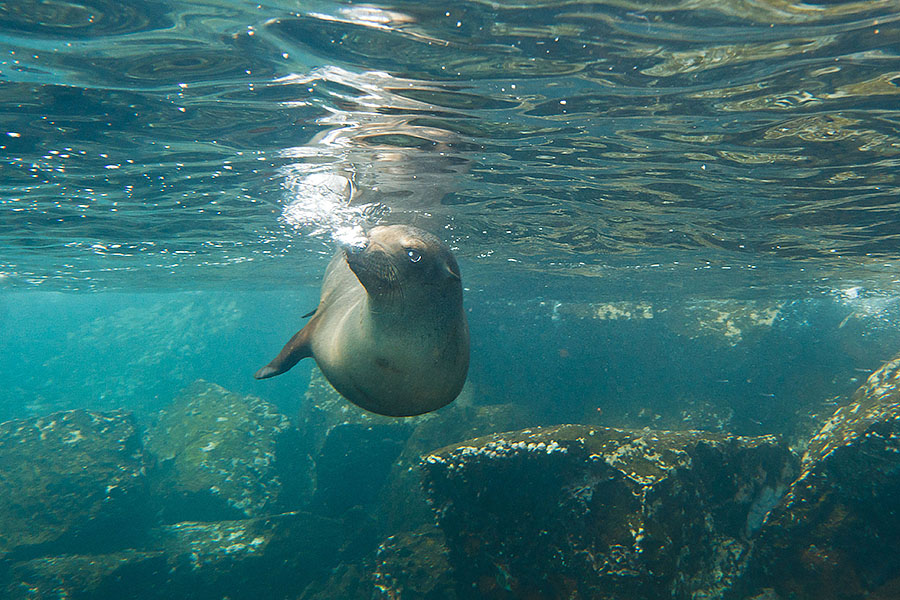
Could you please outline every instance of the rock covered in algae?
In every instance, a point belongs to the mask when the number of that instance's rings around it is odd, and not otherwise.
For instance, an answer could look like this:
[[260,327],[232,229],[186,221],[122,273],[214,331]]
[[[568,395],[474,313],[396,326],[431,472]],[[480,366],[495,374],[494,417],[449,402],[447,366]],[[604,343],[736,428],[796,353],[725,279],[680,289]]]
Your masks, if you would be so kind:
[[413,530],[429,525],[433,525],[434,519],[427,502],[422,483],[423,472],[418,466],[423,455],[447,445],[498,431],[507,431],[527,425],[529,421],[522,408],[513,403],[480,406],[462,403],[454,403],[437,414],[436,418],[423,421],[418,424],[407,441],[402,452],[392,466],[386,484],[381,492],[376,513],[390,532]]
[[159,527],[149,532],[143,550],[130,549],[106,554],[68,555],[38,558],[15,564],[10,569],[5,598],[28,600],[110,600],[168,600],[173,598],[195,600],[258,600],[295,600],[313,578],[328,573],[333,565],[344,534],[339,523],[304,513],[289,513],[270,517],[202,523],[188,522]]
[[358,506],[389,525],[392,530],[415,527],[432,521],[422,494],[417,465],[422,454],[436,448],[491,432],[522,426],[525,422],[521,409],[512,404],[481,406],[472,405],[472,387],[466,387],[456,401],[441,410],[418,416],[399,419],[372,414],[350,403],[336,392],[319,372],[314,371],[298,419],[301,435],[314,462],[316,487],[312,503],[316,510],[335,516]]
[[72,410],[39,417],[0,423],[0,556],[25,558],[49,550],[66,551],[73,547],[107,547],[126,543],[130,537],[140,534],[146,511],[143,456],[139,437],[131,414],[123,411],[99,412]]
[[378,593],[375,597],[396,598],[425,598],[429,600],[456,600],[462,597],[457,594],[453,570],[449,563],[447,549],[443,533],[433,526],[412,532],[403,532],[389,537],[377,548],[373,578],[373,584]]
[[328,572],[335,564],[337,555],[346,534],[340,522],[303,512],[292,512],[265,517],[204,523],[186,522],[165,526],[152,532],[152,546],[163,551],[169,563],[172,597],[187,598],[260,598],[261,589],[265,599],[296,598],[313,577]]
[[350,425],[366,427],[391,426],[399,435],[408,436],[417,422],[431,418],[431,414],[400,419],[375,414],[356,406],[345,399],[329,384],[318,369],[312,371],[309,385],[304,396],[304,400],[299,413],[298,426],[311,454],[318,455],[321,451],[333,429]]
[[335,516],[355,507],[370,509],[375,502],[393,464],[417,423],[434,417],[429,415],[400,419],[373,414],[355,406],[339,395],[318,371],[313,372],[299,415],[298,424],[306,450],[312,457],[315,467],[315,487],[312,504],[318,511]]
[[505,598],[541,597],[658,599],[720,598],[745,567],[751,536],[796,473],[796,459],[775,436],[743,437],[694,431],[679,432],[623,430],[567,425],[492,435],[442,449],[424,457],[428,493],[449,548],[449,559],[464,597]]
[[895,357],[872,374],[854,395],[849,405],[839,408],[812,439],[802,460],[802,472],[770,515],[761,534],[746,586],[751,589],[770,587],[784,598],[815,598],[823,600],[894,597],[900,587],[900,516],[897,505],[900,494],[900,357]]
[[443,533],[432,524],[414,531],[403,531],[387,537],[374,551],[363,559],[343,562],[332,570],[328,578],[313,582],[297,600],[371,600],[375,599],[444,600],[455,600],[472,597],[471,593],[458,595],[453,570],[448,561],[448,553]]
[[325,514],[338,515],[356,506],[371,507],[375,502],[390,473],[391,467],[400,455],[409,433],[407,428],[383,424],[366,425],[357,423],[347,423],[332,428],[320,451],[315,458],[317,483],[312,505]]
[[4,598],[24,600],[98,600],[112,598],[119,600],[152,600],[168,598],[168,567],[164,553],[157,551],[150,552],[131,550],[113,553],[86,555],[67,555],[37,558],[14,565],[10,571],[11,582],[6,588]]
[[279,413],[274,406],[258,398],[232,393],[217,385],[199,381],[182,393],[159,417],[146,436],[146,448],[158,461],[151,478],[166,521],[232,519],[274,514],[299,507],[309,482],[309,458],[300,448],[299,434],[285,415]]

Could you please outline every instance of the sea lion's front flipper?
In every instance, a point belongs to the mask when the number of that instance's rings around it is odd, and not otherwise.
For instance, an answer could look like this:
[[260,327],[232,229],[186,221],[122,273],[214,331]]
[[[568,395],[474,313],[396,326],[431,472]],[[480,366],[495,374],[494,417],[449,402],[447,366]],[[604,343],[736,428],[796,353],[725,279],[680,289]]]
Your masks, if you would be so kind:
[[280,352],[269,364],[257,371],[254,375],[255,379],[263,379],[273,377],[281,374],[289,370],[302,359],[313,356],[309,342],[315,321],[314,319],[293,336]]

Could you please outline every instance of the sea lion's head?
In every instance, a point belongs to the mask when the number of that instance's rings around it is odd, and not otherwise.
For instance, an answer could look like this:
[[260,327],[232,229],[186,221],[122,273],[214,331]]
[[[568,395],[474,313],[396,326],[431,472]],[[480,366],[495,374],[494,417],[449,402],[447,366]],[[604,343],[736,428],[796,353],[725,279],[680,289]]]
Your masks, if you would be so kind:
[[439,297],[446,293],[454,300],[462,297],[460,271],[456,260],[449,248],[433,234],[409,225],[374,226],[367,234],[365,245],[345,246],[343,250],[348,264],[370,296],[379,297],[408,296],[420,291],[430,296]]

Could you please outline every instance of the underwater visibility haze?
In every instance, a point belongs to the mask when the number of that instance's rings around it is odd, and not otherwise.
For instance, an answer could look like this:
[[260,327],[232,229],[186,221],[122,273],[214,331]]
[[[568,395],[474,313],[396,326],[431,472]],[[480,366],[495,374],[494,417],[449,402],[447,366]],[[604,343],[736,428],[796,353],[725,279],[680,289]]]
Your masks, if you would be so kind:
[[[900,597],[900,428],[900,100],[900,5],[894,0],[795,2],[787,0],[463,0],[459,2],[11,0],[0,6],[0,598],[356,598],[883,599]],[[457,401],[428,415],[396,419],[369,414],[336,395],[311,360],[270,381],[253,378],[316,307],[325,269],[339,244],[358,245],[372,226],[409,224],[440,237],[458,261],[472,346],[467,381]]]

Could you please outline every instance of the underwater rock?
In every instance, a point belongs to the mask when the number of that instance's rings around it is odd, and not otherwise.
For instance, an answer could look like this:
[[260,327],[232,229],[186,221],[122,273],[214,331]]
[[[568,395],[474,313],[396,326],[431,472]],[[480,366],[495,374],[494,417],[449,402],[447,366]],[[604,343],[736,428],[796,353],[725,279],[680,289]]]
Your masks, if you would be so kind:
[[900,516],[896,508],[900,495],[900,357],[896,357],[871,375],[854,395],[849,405],[839,408],[812,439],[802,460],[802,472],[779,504],[770,514],[762,531],[745,587],[752,591],[759,587],[769,587],[785,597],[849,600],[876,597],[899,597],[884,590],[897,590],[900,570]]
[[453,570],[448,561],[448,551],[443,533],[432,525],[430,528],[398,534],[390,537],[379,546],[376,555],[376,564],[373,576],[373,582],[377,594],[373,597],[439,600],[455,600],[460,597],[468,596],[457,596]]
[[0,424],[0,558],[19,560],[80,548],[98,552],[125,547],[144,531],[147,511],[143,458],[139,437],[131,414],[125,411],[97,412],[73,410]]
[[344,533],[339,523],[304,513],[289,513],[269,517],[210,523],[186,522],[157,528],[149,532],[144,550],[127,550],[110,554],[68,555],[34,559],[13,565],[9,571],[5,597],[27,600],[58,600],[62,598],[74,600],[168,600],[174,598],[189,600],[259,600],[294,600],[313,579],[325,577],[337,563],[336,558]]
[[372,552],[363,559],[343,563],[332,571],[328,578],[313,582],[304,591],[298,600],[369,600],[384,598],[419,600],[457,600],[456,585],[448,559],[448,552],[443,533],[432,524],[414,531],[404,532],[389,536]]
[[316,510],[328,515],[336,516],[356,506],[370,507],[375,503],[393,465],[400,454],[409,434],[409,429],[386,424],[376,424],[370,425],[347,423],[332,428],[319,453],[315,458],[317,483],[312,505]]
[[14,583],[7,585],[5,598],[27,600],[103,600],[113,598],[117,600],[151,600],[169,598],[170,590],[167,585],[169,567],[163,552],[143,552],[131,550],[115,553],[84,556],[68,555],[33,559],[14,565],[11,570],[10,578]]
[[303,512],[294,512],[266,517],[209,523],[188,522],[169,525],[151,532],[152,545],[162,550],[169,561],[171,597],[219,599],[223,598],[257,600],[262,589],[266,600],[296,598],[314,577],[326,575],[337,564],[337,556],[346,534],[340,522]]
[[416,423],[433,418],[432,414],[405,418],[386,417],[369,412],[352,404],[337,393],[320,372],[314,370],[299,415],[299,427],[303,441],[315,464],[315,488],[312,505],[318,511],[334,516],[356,507],[372,508],[393,464],[413,430]]
[[499,431],[509,431],[524,427],[530,420],[521,407],[513,403],[478,406],[458,401],[432,418],[419,422],[408,439],[400,455],[394,463],[382,492],[378,507],[378,517],[390,532],[415,530],[426,525],[433,525],[434,518],[426,498],[423,486],[423,471],[418,467],[424,454],[448,445]]
[[258,398],[231,393],[216,384],[198,381],[175,399],[171,406],[161,412],[156,422],[147,432],[145,446],[157,461],[150,478],[163,520],[169,522],[191,520],[206,521],[252,517],[283,512],[301,507],[311,484],[310,459],[302,449],[299,433],[274,406]]
[[620,302],[585,303],[571,302],[542,302],[541,307],[550,306],[552,320],[558,320],[565,317],[573,317],[579,319],[590,319],[602,321],[654,319],[654,308],[658,312],[668,310],[665,308],[655,307],[651,303],[643,302],[620,301]]
[[683,333],[692,338],[700,336],[731,346],[737,345],[749,337],[757,337],[767,332],[782,318],[783,303],[762,301],[716,300],[718,301],[697,302],[684,308]]
[[177,390],[209,370],[209,357],[218,351],[216,343],[245,324],[241,306],[232,296],[205,294],[202,298],[188,294],[155,302],[146,300],[130,306],[113,303],[108,305],[109,311],[66,332],[63,344],[53,355],[46,357],[46,368],[39,371],[42,380],[33,382],[50,403],[63,402],[68,407],[79,406],[102,410],[128,406],[142,416],[154,411]]
[[[369,585],[366,598],[372,594],[370,565],[363,567],[358,561],[373,554],[378,546],[390,533],[415,530],[434,521],[422,487],[422,471],[418,467],[422,454],[445,445],[499,430],[507,430],[522,426],[526,421],[521,409],[513,404],[482,406],[472,405],[472,389],[466,386],[457,401],[438,411],[415,417],[393,418],[368,413],[339,396],[320,374],[314,372],[299,418],[302,435],[315,464],[315,491],[309,508],[317,513],[341,519],[351,533],[341,558],[367,574]],[[321,594],[344,598],[349,592],[344,581],[336,575]]]
[[436,451],[424,459],[426,485],[440,526],[446,536],[450,562],[459,583],[458,593],[464,597],[501,598],[606,598],[655,599],[720,598],[745,567],[751,536],[796,473],[796,459],[775,436],[747,437],[701,432],[634,431],[566,425],[482,437]]
[[365,565],[352,562],[346,564],[342,564],[335,568],[327,580],[315,581],[308,586],[297,600],[373,600],[374,587],[370,571],[366,569]]
[[467,386],[456,401],[443,409],[419,416],[399,418],[376,415],[351,404],[334,390],[320,373],[313,373],[299,420],[302,436],[315,463],[316,483],[313,504],[315,509],[334,516],[355,507],[362,507],[389,525],[392,531],[409,530],[433,521],[421,488],[421,471],[415,468],[419,464],[421,455],[449,444],[492,432],[508,430],[523,426],[527,421],[522,409],[513,404],[478,406],[472,404],[472,388]]
[[770,330],[782,317],[783,303],[763,301],[730,300],[702,301],[676,305],[624,301],[595,303],[543,302],[541,307],[549,307],[551,319],[572,318],[583,320],[608,321],[637,321],[653,319],[663,315],[667,324],[674,331],[691,339],[702,338],[715,345],[735,346],[748,337],[757,337]]

